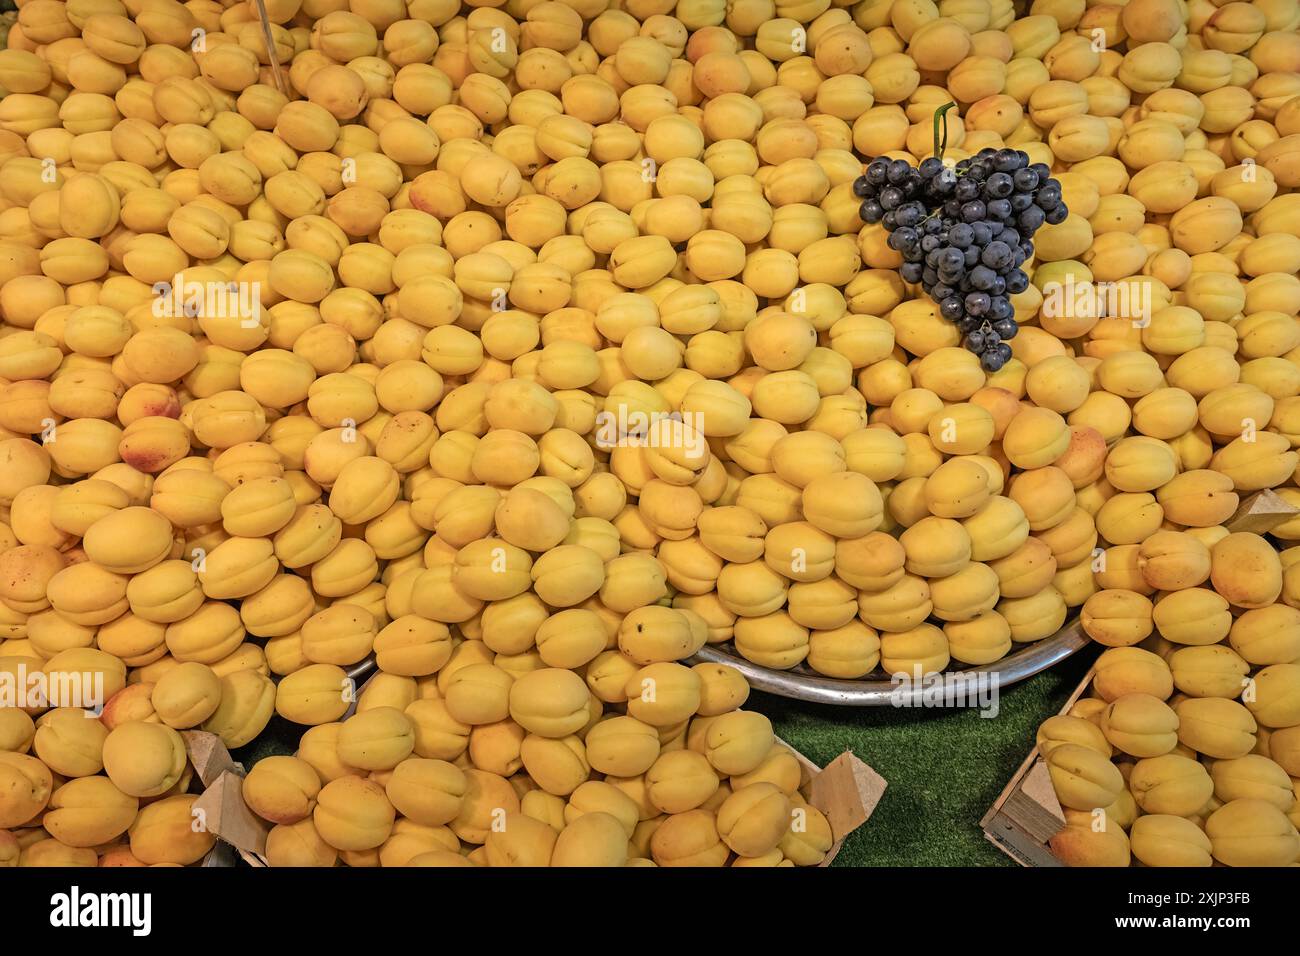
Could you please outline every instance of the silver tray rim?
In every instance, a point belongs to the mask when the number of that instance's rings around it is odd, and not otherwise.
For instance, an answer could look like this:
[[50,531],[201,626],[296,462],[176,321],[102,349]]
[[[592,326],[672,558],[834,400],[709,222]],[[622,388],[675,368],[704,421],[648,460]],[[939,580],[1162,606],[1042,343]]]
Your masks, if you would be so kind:
[[[720,663],[735,667],[746,679],[752,688],[785,698],[813,703],[850,707],[895,706],[916,706],[927,688],[924,682],[910,689],[889,680],[850,680],[825,677],[802,670],[781,671],[761,666],[741,657],[729,642],[725,644],[707,645],[691,658],[691,663]],[[1005,687],[1042,672],[1066,659],[1091,643],[1076,616],[1052,636],[1025,645],[998,661],[989,664],[941,672],[944,678],[962,674],[965,679],[995,681],[998,688]]]

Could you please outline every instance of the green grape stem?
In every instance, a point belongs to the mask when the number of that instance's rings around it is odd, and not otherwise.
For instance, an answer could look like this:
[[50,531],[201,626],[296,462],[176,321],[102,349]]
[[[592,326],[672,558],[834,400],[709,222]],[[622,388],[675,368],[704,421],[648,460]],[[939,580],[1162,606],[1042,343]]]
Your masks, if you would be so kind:
[[[936,109],[934,114],[933,127],[933,143],[934,155],[941,160],[946,147],[947,139],[947,127],[943,117],[949,110],[955,108],[957,104],[952,101]],[[942,142],[939,136],[942,128]]]

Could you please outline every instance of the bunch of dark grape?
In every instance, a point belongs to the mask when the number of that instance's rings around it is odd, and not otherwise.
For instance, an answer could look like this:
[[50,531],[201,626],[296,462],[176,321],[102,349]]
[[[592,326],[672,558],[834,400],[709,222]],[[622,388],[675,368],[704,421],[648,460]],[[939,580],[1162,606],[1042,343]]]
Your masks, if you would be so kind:
[[927,158],[917,168],[902,159],[875,158],[854,184],[855,194],[862,199],[859,216],[867,223],[882,223],[889,232],[888,246],[902,254],[901,278],[919,285],[938,305],[942,315],[961,329],[966,347],[979,356],[986,371],[998,371],[1011,357],[1010,341],[1018,331],[1009,297],[1027,289],[1030,279],[1021,267],[1033,254],[1032,234],[1044,223],[1059,224],[1068,216],[1059,183],[1050,177],[1050,168],[1016,149],[986,149],[949,167],[936,157]]

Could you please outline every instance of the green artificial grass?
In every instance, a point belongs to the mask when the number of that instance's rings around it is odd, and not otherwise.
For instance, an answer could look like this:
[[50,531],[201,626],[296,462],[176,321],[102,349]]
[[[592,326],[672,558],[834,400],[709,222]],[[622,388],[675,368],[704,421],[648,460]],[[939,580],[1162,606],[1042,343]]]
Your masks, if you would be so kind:
[[1011,866],[1013,862],[984,838],[978,823],[1029,752],[1039,723],[1058,712],[1085,674],[1096,653],[1088,648],[1052,669],[1001,691],[999,715],[984,719],[974,710],[941,709],[847,708],[802,703],[755,692],[746,706],[771,716],[778,735],[819,765],[825,765],[848,749],[883,776],[889,785],[871,818],[845,841],[834,866]]
[[[998,717],[981,718],[977,711],[964,709],[845,708],[797,702],[754,691],[747,706],[771,717],[778,735],[822,767],[849,749],[886,779],[888,786],[870,820],[847,839],[833,865],[837,866],[1009,866],[1013,863],[984,838],[978,823],[1032,747],[1038,724],[1059,711],[1097,654],[1087,649],[1048,671],[1001,691]],[[293,753],[302,729],[276,716],[258,740],[233,755],[248,768],[264,756]]]

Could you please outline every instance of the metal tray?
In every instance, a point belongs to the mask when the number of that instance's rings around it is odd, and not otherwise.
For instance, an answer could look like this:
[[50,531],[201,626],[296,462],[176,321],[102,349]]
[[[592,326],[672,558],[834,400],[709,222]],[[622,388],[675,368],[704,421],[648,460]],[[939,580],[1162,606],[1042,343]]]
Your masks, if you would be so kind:
[[[692,658],[693,662],[713,662],[727,664],[739,670],[753,688],[786,698],[810,702],[855,707],[880,706],[907,706],[910,697],[925,694],[924,684],[909,690],[884,677],[883,671],[874,672],[872,679],[844,680],[820,676],[804,665],[785,671],[762,667],[742,657],[731,644],[706,645]],[[976,680],[980,674],[996,675],[997,686],[1004,687],[1022,680],[1049,668],[1072,655],[1091,642],[1076,617],[1052,636],[1017,649],[999,661],[990,664],[944,672],[944,676],[967,675]]]

